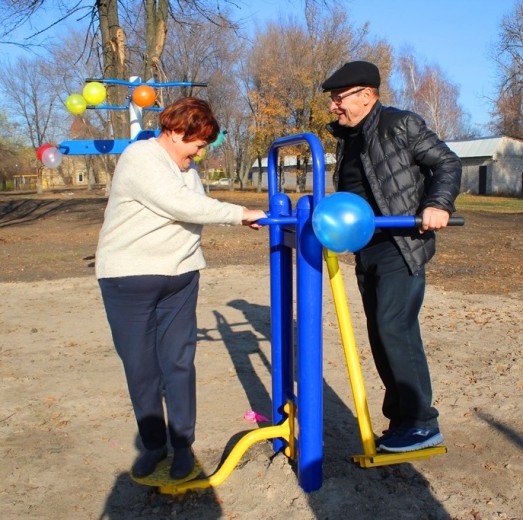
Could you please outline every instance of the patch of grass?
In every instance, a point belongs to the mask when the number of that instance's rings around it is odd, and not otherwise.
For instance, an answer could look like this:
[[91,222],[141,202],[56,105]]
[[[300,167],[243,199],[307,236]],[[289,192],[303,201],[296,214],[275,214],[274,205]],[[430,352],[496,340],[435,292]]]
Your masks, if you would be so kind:
[[467,194],[460,194],[456,201],[456,205],[457,211],[483,211],[495,213],[523,213],[523,199],[511,197],[491,196],[482,196]]
[[[460,194],[457,199],[456,203],[457,211],[482,211],[486,212],[511,214],[523,213],[523,198],[495,196],[481,196],[469,194]],[[245,189],[232,191],[226,190],[212,190],[210,196],[215,197],[223,201],[227,201],[237,203],[242,203],[248,206],[254,203],[259,207],[265,208],[268,203],[268,194],[266,191],[259,193],[254,190]],[[302,196],[313,194],[309,191],[305,193],[286,192],[291,200],[293,207]],[[327,192],[326,195],[330,195],[333,192]]]

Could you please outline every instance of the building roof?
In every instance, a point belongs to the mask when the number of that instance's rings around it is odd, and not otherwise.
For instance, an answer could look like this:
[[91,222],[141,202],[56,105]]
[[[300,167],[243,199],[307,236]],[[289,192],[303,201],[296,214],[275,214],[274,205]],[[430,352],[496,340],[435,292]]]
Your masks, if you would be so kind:
[[[481,158],[486,157],[496,159],[495,154],[506,153],[508,145],[511,149],[515,149],[518,156],[521,156],[521,150],[523,146],[523,140],[518,139],[505,136],[492,136],[486,137],[463,140],[450,140],[446,142],[450,149],[456,153],[461,159],[470,158]],[[296,167],[297,156],[284,156],[284,165],[288,167]],[[325,165],[335,164],[335,154],[329,153],[325,153]],[[267,157],[262,159],[262,167],[267,169]],[[259,167],[256,160],[251,167],[255,168]]]
[[447,141],[446,143],[452,151],[453,151],[461,158],[486,157],[493,157],[496,151],[498,151],[504,137],[488,137],[486,138],[481,138],[458,141]]

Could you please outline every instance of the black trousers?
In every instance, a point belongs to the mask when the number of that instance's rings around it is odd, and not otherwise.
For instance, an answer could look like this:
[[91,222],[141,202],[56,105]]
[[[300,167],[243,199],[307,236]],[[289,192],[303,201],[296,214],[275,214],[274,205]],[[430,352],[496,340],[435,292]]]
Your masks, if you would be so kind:
[[[146,449],[156,449],[166,444],[168,431],[173,448],[190,446],[194,441],[196,414],[196,388],[194,363],[197,333],[196,310],[200,272],[195,271],[178,276],[156,276],[150,275],[100,279],[99,283],[115,347],[123,363],[129,391],[142,443]],[[164,396],[167,415],[167,429],[163,409]]]
[[385,393],[382,410],[390,422],[390,427],[437,427],[438,412],[432,405],[432,390],[429,370],[420,331],[419,314],[423,303],[425,288],[425,274],[423,270],[412,276],[399,250],[391,238],[367,247],[356,254],[356,274],[366,316],[369,341],[377,370],[385,387]]

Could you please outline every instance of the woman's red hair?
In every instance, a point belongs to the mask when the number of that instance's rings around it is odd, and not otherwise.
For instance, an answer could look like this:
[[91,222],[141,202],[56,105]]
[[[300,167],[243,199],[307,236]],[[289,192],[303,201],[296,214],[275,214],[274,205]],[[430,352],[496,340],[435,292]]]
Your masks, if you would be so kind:
[[159,120],[161,132],[173,132],[183,135],[182,141],[187,142],[191,142],[197,140],[202,140],[208,143],[214,142],[217,138],[220,129],[209,104],[205,101],[201,99],[193,97],[187,97],[178,100],[165,108],[160,115]]

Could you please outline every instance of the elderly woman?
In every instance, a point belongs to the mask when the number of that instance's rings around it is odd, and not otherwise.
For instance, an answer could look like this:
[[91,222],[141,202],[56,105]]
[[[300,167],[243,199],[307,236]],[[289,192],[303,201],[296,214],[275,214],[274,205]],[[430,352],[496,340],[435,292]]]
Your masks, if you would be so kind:
[[[182,479],[192,472],[195,464],[191,447],[195,438],[196,400],[195,369],[194,363],[197,333],[196,310],[200,269],[206,267],[200,243],[203,224],[247,225],[256,230],[259,226],[254,222],[266,216],[264,212],[212,199],[206,195],[193,161],[202,154],[206,146],[218,138],[219,126],[208,103],[200,99],[190,97],[181,99],[167,107],[160,115],[161,134],[156,138],[134,142],[122,153],[116,168],[96,254],[96,272],[116,351],[122,360],[140,437],[145,450],[133,465],[133,475],[143,477],[154,472],[157,464],[167,456],[168,435],[174,451],[170,474],[173,479]],[[165,401],[167,424],[164,416],[163,397]]]

